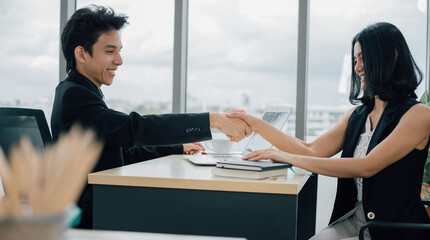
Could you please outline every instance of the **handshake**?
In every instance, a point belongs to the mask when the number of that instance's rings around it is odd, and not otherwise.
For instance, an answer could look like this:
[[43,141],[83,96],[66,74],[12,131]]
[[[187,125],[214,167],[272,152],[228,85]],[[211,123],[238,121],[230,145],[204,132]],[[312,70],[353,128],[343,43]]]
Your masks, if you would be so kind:
[[244,138],[251,135],[255,131],[255,127],[260,119],[247,114],[242,110],[232,110],[226,113],[210,113],[210,128],[217,128],[226,135],[231,141],[238,142]]

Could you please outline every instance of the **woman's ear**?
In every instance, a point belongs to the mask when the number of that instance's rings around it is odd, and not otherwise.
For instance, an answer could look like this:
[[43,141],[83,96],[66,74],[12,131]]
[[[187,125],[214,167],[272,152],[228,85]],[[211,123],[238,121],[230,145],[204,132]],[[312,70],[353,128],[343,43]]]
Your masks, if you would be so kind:
[[75,56],[76,62],[83,63],[87,62],[86,61],[86,53],[85,49],[81,46],[77,46],[74,50],[74,54]]
[[395,60],[397,61],[398,56],[398,52],[397,49],[394,49],[395,55]]

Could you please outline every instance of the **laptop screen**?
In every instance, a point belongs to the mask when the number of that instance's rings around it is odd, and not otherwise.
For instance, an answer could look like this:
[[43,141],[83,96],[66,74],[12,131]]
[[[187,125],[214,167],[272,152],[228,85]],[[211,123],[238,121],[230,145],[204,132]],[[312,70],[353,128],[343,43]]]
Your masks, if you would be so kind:
[[[262,117],[263,121],[264,120],[276,128],[281,130],[285,124],[292,110],[292,107],[271,107],[267,108]],[[260,150],[269,148],[273,145],[258,134],[254,132],[251,136],[249,141],[242,153],[243,156],[256,150]]]

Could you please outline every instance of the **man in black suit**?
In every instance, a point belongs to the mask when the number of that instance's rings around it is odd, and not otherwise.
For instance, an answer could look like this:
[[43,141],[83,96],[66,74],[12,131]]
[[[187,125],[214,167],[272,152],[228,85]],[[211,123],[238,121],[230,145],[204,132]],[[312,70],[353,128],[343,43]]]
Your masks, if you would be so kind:
[[[100,89],[102,85],[111,85],[115,76],[115,72],[122,63],[120,52],[122,47],[120,31],[127,23],[127,15],[116,15],[113,10],[109,8],[93,6],[92,8],[85,8],[77,10],[66,24],[61,37],[62,50],[67,62],[68,77],[57,86],[55,96],[51,121],[51,127],[54,141],[58,139],[59,134],[68,131],[73,124],[80,123],[83,127],[93,129],[105,145],[101,156],[94,170],[99,171],[174,153],[193,152],[201,150],[199,144],[192,144],[165,146],[180,143],[189,143],[211,139],[210,128],[218,128],[227,135],[233,141],[238,141],[251,133],[251,129],[241,120],[226,117],[223,113],[179,114],[149,115],[142,116],[134,111],[128,115],[108,108],[103,99],[103,95]],[[87,185],[78,202],[78,206],[83,210],[82,221],[79,228],[92,228],[92,185]]]

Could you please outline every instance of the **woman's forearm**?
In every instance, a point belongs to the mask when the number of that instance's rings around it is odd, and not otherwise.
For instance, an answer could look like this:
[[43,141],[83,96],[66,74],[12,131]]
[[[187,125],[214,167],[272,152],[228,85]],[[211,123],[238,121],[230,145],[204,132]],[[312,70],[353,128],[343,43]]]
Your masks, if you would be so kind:
[[254,130],[279,150],[295,154],[310,156],[315,156],[309,144],[301,140],[294,137],[290,136],[274,127],[263,120],[261,120],[256,126]]
[[367,158],[325,158],[296,155],[291,158],[289,162],[294,166],[305,169],[311,172],[328,176],[340,178],[346,178],[361,177],[365,178],[369,177],[374,174],[370,172],[366,166],[369,166],[366,164]]

